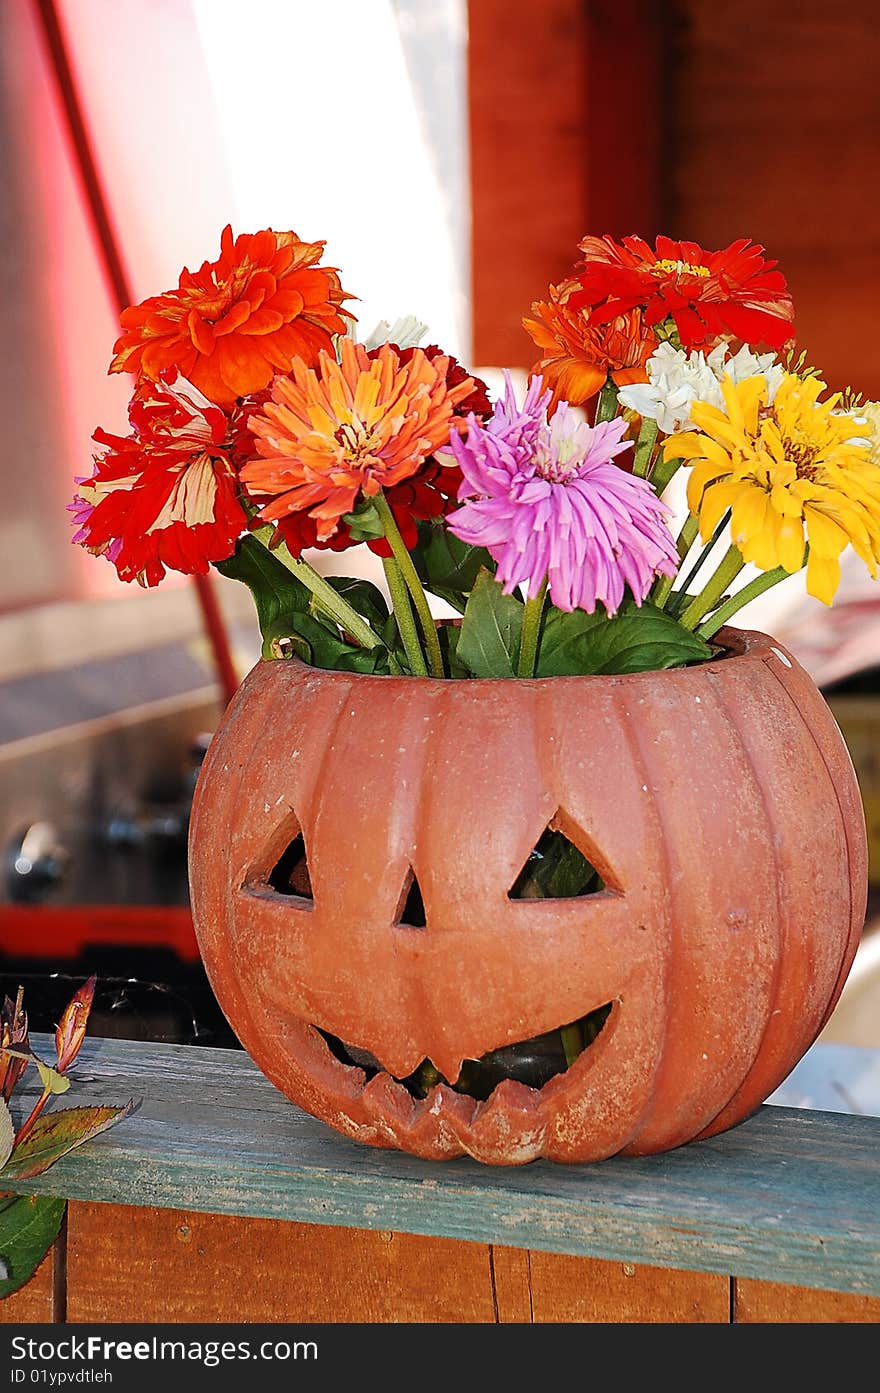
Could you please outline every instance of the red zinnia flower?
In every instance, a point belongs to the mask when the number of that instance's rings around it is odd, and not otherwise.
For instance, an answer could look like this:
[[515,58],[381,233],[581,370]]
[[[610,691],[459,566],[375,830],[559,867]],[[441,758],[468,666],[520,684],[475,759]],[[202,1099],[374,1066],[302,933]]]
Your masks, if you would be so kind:
[[73,540],[95,554],[106,554],[122,579],[152,586],[161,582],[167,567],[188,574],[206,574],[210,562],[228,559],[248,521],[239,499],[239,482],[230,458],[229,419],[190,383],[175,375],[172,381],[139,384],[128,410],[134,433],[124,438],[98,429],[93,438],[109,448],[96,458],[92,476],[77,480],[79,491],[70,508],[79,529]]
[[571,296],[570,305],[590,307],[589,323],[602,325],[639,306],[644,310],[645,323],[652,326],[672,317],[684,349],[709,348],[726,336],[779,349],[793,337],[793,302],[776,262],[763,259],[763,247],[741,238],[720,251],[708,252],[695,243],[658,236],[654,250],[638,236],[629,236],[620,244],[608,237],[587,237],[579,244],[586,257],[576,274],[582,288]]
[[126,371],[158,380],[164,370],[176,369],[212,402],[230,406],[237,398],[267,387],[276,371],[287,371],[297,358],[314,365],[321,350],[329,350],[334,335],[344,333],[350,314],[341,304],[350,297],[342,288],[335,269],[318,266],[325,242],[304,243],[294,233],[266,230],[233,238],[230,225],[222,231],[220,259],[204,263],[195,274],[184,268],[177,288],[123,310],[120,321],[124,331],[115,345],[110,371]]
[[[420,350],[430,362],[441,357],[446,358],[446,386],[451,391],[467,381],[471,382],[472,388],[468,395],[456,401],[453,407],[453,416],[459,418],[463,421],[472,413],[480,417],[488,417],[492,412],[492,404],[489,398],[487,385],[483,380],[467,370],[457,359],[447,353],[435,343]],[[394,344],[390,344],[398,354],[402,364],[409,362],[416,351],[415,345],[401,350]],[[369,350],[369,357],[375,357],[379,349]]]

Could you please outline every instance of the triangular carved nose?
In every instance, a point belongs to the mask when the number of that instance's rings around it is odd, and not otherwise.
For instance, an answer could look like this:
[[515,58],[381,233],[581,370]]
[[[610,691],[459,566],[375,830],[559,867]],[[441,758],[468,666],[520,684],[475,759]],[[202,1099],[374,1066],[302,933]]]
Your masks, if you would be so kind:
[[605,890],[605,883],[599,871],[563,832],[551,824],[543,832],[508,892],[509,899],[563,899],[588,896]]
[[426,928],[426,917],[424,904],[420,886],[414,870],[410,868],[402,891],[394,921],[396,927],[404,927],[422,929]]

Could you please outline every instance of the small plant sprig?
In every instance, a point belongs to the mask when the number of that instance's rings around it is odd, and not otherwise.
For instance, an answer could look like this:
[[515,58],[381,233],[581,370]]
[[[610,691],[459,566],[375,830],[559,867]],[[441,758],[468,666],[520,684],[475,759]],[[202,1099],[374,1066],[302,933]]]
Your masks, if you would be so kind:
[[[67,1092],[72,1084],[68,1074],[84,1042],[97,979],[92,975],[76,992],[61,1015],[54,1036],[56,1057],[54,1065],[46,1064],[31,1048],[21,986],[14,1002],[7,995],[0,1009],[0,1191],[4,1181],[29,1179],[45,1172],[60,1158],[112,1126],[133,1111],[133,1099],[122,1107],[98,1105],[46,1111],[52,1099]],[[7,1194],[0,1199],[0,1299],[7,1297],[29,1280],[58,1235],[66,1205],[64,1198]],[[29,1065],[34,1065],[43,1088],[19,1126],[15,1124],[10,1102]]]

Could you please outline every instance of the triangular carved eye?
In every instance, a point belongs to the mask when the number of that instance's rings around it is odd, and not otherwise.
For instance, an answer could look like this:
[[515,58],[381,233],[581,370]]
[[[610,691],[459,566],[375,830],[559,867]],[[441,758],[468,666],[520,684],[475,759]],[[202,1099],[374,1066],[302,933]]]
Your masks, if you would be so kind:
[[311,880],[303,835],[299,832],[288,845],[275,864],[268,877],[268,885],[278,893],[309,900],[313,899]]
[[411,869],[406,880],[395,918],[395,925],[400,927],[421,928],[426,928],[426,917],[424,904],[420,887],[415,872]]
[[508,893],[509,899],[560,899],[586,896],[600,892],[606,888],[600,873],[562,831],[548,827],[542,834]]

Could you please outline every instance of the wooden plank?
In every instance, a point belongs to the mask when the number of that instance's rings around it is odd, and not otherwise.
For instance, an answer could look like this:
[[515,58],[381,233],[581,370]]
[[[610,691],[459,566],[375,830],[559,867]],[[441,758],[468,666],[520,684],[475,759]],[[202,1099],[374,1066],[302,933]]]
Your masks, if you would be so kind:
[[495,1318],[488,1246],[442,1238],[192,1213],[180,1210],[78,1203],[70,1205],[67,1318],[69,1322],[349,1322],[494,1323]]
[[880,1323],[880,1298],[837,1292],[817,1291],[807,1288],[738,1278],[734,1283],[733,1316],[735,1323]]
[[665,39],[669,28],[668,7],[656,0],[565,0],[470,0],[468,56],[471,178],[473,361],[480,366],[531,366],[538,356],[520,321],[534,300],[545,296],[548,285],[568,275],[579,254],[577,244],[588,233],[656,235],[667,188],[664,74]]
[[490,1252],[495,1303],[499,1323],[530,1323],[534,1320],[531,1293],[531,1253],[526,1249],[516,1249],[492,1245]]
[[880,156],[880,91],[876,79],[880,55],[880,32],[874,0],[851,0],[845,5],[829,5],[823,0],[799,0],[794,20],[791,7],[750,0],[708,5],[704,0],[684,0],[676,6],[675,61],[668,70],[668,109],[672,115],[668,176],[676,236],[691,237],[714,249],[745,235],[764,243],[787,276],[796,306],[798,339],[833,387],[855,386],[871,398],[880,394],[880,366],[875,350],[880,288],[875,268],[880,228],[880,204],[870,172]]
[[545,296],[548,284],[565,276],[577,255],[577,243],[587,230],[586,101],[586,7],[578,0],[470,0],[468,7],[468,57],[471,183],[473,361],[481,366],[530,366],[539,355],[520,322],[534,300]]
[[[728,1133],[662,1155],[571,1167],[539,1162],[520,1168],[491,1168],[466,1160],[436,1164],[351,1142],[288,1103],[242,1052],[94,1039],[86,1042],[76,1070],[71,1102],[120,1102],[134,1095],[139,1110],[117,1127],[65,1158],[38,1179],[9,1184],[17,1192],[61,1194],[72,1198],[425,1234],[642,1264],[783,1281],[823,1289],[880,1295],[880,1119],[767,1106]],[[51,1050],[48,1040],[36,1040],[36,1049]]]
[[530,1278],[532,1306],[535,1323],[730,1323],[730,1281],[724,1276],[538,1252],[530,1254]]
[[63,1260],[56,1251],[57,1242],[43,1260],[28,1283],[0,1302],[0,1324],[51,1323],[61,1318],[56,1301],[56,1263]]

